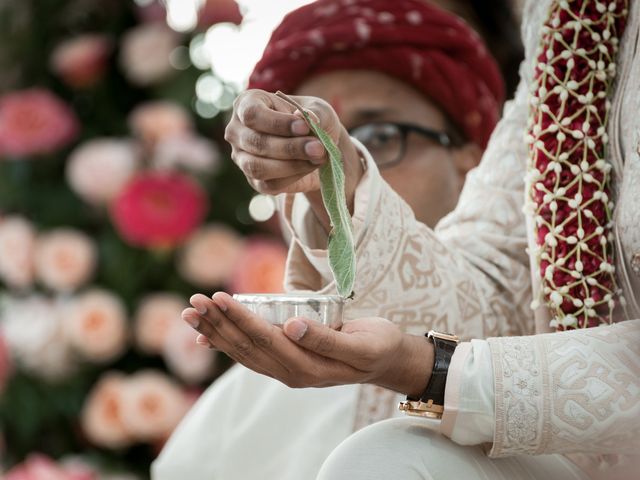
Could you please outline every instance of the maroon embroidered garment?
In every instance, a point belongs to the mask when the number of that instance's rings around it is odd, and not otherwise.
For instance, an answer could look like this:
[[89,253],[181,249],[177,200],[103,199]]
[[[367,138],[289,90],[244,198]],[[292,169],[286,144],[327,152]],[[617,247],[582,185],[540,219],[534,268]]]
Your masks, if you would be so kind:
[[616,73],[616,57],[627,14],[627,0],[613,0],[609,3],[592,0],[553,1],[548,21],[542,28],[542,39],[535,69],[528,141],[530,145],[529,184],[529,201],[534,215],[538,250],[536,254],[542,279],[544,300],[552,312],[551,326],[560,330],[589,327],[612,322],[612,314],[619,291],[616,285],[611,232],[613,203],[611,199],[610,178],[611,166],[606,160],[607,137],[606,126],[611,104],[607,97]]
[[504,96],[504,87],[500,71],[479,36],[459,18],[424,1],[410,0],[320,0],[291,12],[274,32],[262,58],[251,76],[249,86],[273,92],[281,90],[290,94],[304,80],[317,73],[348,69],[367,69],[384,73],[404,81],[423,92],[441,107],[468,138],[484,148],[498,119]]

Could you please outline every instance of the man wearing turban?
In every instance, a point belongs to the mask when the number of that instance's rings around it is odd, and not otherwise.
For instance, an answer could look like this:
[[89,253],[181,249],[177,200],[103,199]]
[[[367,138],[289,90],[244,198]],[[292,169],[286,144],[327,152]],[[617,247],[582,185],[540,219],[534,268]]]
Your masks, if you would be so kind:
[[[370,154],[345,163],[345,169],[357,169],[362,181],[348,185],[359,202],[378,197],[381,181],[393,191],[394,206],[415,216],[421,228],[432,227],[455,206],[467,172],[476,166],[497,121],[505,94],[499,68],[479,36],[457,17],[421,0],[357,0],[337,2],[321,0],[290,13],[276,30],[250,79],[250,90],[240,99],[249,104],[251,95],[276,103],[284,115],[292,110],[271,93],[279,91],[326,99],[347,129],[341,140],[351,139]],[[329,452],[351,432],[377,420],[392,416],[396,393],[371,386],[344,386],[332,388],[295,390],[238,366],[219,379],[204,395],[173,436],[152,469],[156,480],[186,475],[192,478],[233,478],[292,479],[313,478]],[[233,152],[235,161],[256,189],[265,193],[300,192],[298,181],[307,182],[312,171],[326,159],[323,147],[307,133],[290,138],[290,132],[284,132],[274,155],[259,152],[266,147],[259,136],[243,138],[244,148]],[[326,264],[326,236],[318,194],[311,189],[304,195],[287,195],[281,199],[282,214],[293,238],[287,275],[287,290],[331,290],[331,273]],[[396,297],[372,302],[364,296],[349,306],[346,317],[386,316],[385,307],[404,331],[417,333],[438,319],[420,318],[418,291],[400,285]],[[354,209],[355,230],[364,233],[372,219],[365,209]],[[229,131],[242,115],[244,122],[261,112],[237,110]],[[268,173],[273,167],[288,185],[275,185]],[[482,335],[485,327],[477,326],[468,336]],[[409,260],[396,259],[398,270]],[[284,162],[289,154],[299,161]],[[499,331],[519,328],[505,325]],[[407,280],[416,273],[406,270]],[[277,128],[278,115],[274,117],[273,128]],[[360,284],[363,292],[370,286]]]

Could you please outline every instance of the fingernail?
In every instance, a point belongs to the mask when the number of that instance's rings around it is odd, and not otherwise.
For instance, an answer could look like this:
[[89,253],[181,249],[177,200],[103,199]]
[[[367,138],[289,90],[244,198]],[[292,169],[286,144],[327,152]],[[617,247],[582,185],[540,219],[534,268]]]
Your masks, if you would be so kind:
[[285,333],[291,338],[297,341],[301,339],[305,334],[308,328],[307,324],[299,320],[292,320],[286,323],[285,329]]
[[306,154],[310,156],[319,157],[323,156],[324,152],[324,147],[319,141],[315,140],[311,140],[305,144],[304,149]]
[[195,329],[199,326],[200,322],[199,319],[196,318],[191,315],[183,315],[183,320],[187,323],[193,328]]
[[206,346],[210,345],[208,338],[201,334],[196,338],[196,343],[202,346]]
[[207,313],[207,309],[205,306],[201,305],[202,306],[197,306],[195,307],[198,312],[200,315],[204,315]]
[[292,122],[291,127],[292,133],[298,135],[304,135],[308,133],[309,133],[309,128],[307,124],[304,120],[300,119]]
[[218,297],[214,297],[212,298],[214,302],[222,312],[226,312],[228,308],[226,304]]

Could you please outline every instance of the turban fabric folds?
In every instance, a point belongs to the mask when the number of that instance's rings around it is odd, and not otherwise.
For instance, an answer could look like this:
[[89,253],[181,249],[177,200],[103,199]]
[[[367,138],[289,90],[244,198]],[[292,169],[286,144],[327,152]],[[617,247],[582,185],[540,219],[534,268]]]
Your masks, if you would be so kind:
[[316,74],[339,70],[371,70],[383,73],[407,83],[423,93],[440,107],[467,138],[484,148],[499,117],[500,107],[504,98],[504,84],[498,67],[479,36],[464,22],[453,14],[420,0],[320,0],[295,10],[287,15],[273,34],[249,81],[249,88],[257,88],[273,92],[277,90],[291,92],[305,80]]

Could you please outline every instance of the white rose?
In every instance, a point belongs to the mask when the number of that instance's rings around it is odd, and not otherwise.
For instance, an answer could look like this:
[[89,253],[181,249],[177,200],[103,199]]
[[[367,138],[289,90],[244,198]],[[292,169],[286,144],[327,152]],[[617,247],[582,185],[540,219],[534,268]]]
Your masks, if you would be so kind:
[[21,289],[30,287],[33,283],[34,275],[35,230],[32,224],[24,218],[17,216],[10,216],[0,221],[0,279],[10,287]]
[[174,72],[170,60],[170,56],[174,49],[179,46],[180,36],[162,23],[157,22],[142,24],[128,31],[123,38],[120,61],[126,75],[132,83],[142,86],[150,85],[165,79]]

